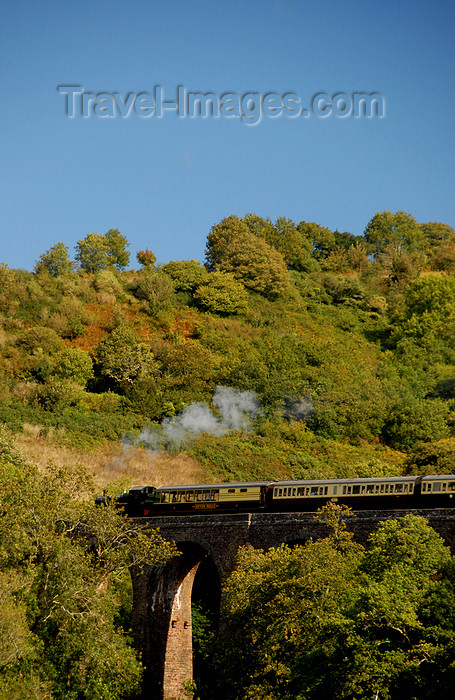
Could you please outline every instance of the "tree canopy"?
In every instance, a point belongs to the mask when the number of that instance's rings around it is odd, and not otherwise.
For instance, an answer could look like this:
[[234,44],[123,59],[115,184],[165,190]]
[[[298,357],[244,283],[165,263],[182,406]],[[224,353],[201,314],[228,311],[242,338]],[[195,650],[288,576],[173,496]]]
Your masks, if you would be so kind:
[[224,589],[222,633],[209,637],[204,650],[212,664],[213,679],[217,678],[218,696],[224,700],[261,697],[270,700],[362,699],[376,697],[388,700],[429,700],[439,693],[442,698],[453,681],[453,666],[455,659],[455,632],[444,616],[455,594],[454,561],[444,543],[423,518],[411,515],[398,520],[385,520],[370,537],[367,548],[354,544],[345,526],[346,513],[332,503],[317,516],[330,527],[328,537],[292,547],[285,546],[265,552],[247,547],[240,550],[235,571],[230,576]]
[[116,229],[110,229],[106,234],[90,233],[84,238],[78,241],[76,245],[76,254],[75,258],[79,263],[82,270],[88,273],[94,273],[112,266],[118,269],[124,269],[129,263],[129,254],[126,248],[129,245],[127,239]]
[[43,474],[26,462],[3,429],[0,433],[0,468],[2,487],[0,498],[0,600],[0,697],[20,700],[25,697],[43,699],[96,698],[111,700],[124,698],[126,687],[130,692],[139,691],[143,668],[130,643],[128,619],[131,602],[130,566],[165,562],[176,553],[176,549],[155,533],[145,534],[138,532],[114,507],[96,508],[93,501],[81,500],[81,494],[92,492],[90,480],[85,471],[50,467]]

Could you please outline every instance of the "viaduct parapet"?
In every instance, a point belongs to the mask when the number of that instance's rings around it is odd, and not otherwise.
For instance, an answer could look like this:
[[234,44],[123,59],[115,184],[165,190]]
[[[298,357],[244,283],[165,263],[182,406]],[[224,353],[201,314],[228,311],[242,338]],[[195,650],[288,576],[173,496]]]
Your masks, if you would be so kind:
[[[148,700],[175,700],[184,698],[184,683],[192,680],[192,641],[191,600],[193,585],[197,571],[203,561],[211,560],[214,577],[206,584],[220,591],[222,585],[234,568],[238,549],[244,544],[263,549],[282,545],[304,543],[311,538],[316,539],[327,536],[327,528],[314,520],[314,513],[243,513],[241,514],[173,516],[136,519],[137,525],[160,529],[161,534],[167,539],[176,543],[182,555],[163,567],[147,567],[141,572],[132,572],[133,586],[133,602],[132,625],[136,646],[140,649],[146,670],[143,695]],[[374,531],[380,521],[401,518],[409,514],[424,516],[455,554],[455,509],[407,510],[357,511],[354,518],[346,519],[347,529],[352,532],[355,540],[365,544],[370,533]]]

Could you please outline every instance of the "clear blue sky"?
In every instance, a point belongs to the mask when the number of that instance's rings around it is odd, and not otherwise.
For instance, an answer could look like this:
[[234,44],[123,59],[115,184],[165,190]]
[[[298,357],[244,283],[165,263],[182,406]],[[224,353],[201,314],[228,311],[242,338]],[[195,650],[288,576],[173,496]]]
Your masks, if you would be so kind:
[[[1,142],[0,259],[14,268],[32,269],[41,253],[63,240],[74,256],[74,244],[89,232],[103,233],[116,227],[129,239],[133,267],[137,250],[151,248],[159,260],[203,258],[206,236],[212,225],[227,215],[253,212],[274,219],[281,215],[359,234],[376,211],[404,209],[421,221],[441,221],[455,226],[453,186],[455,92],[453,51],[455,3],[448,1],[282,0],[219,3],[215,1],[54,1],[3,0],[0,18],[2,72],[0,126]],[[178,84],[191,91],[297,93],[306,104],[316,92],[380,91],[387,101],[384,119],[266,117],[254,127],[235,119],[182,119],[169,112],[164,118],[67,118],[58,85],[76,84],[91,92],[152,92],[155,85],[162,85],[167,99],[173,99]]]

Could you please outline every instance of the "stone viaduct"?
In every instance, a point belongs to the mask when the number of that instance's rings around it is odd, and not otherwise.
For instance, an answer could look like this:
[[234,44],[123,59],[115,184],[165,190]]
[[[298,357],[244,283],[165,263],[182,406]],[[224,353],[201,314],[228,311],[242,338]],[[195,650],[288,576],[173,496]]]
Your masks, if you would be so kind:
[[[137,518],[137,526],[159,528],[164,538],[175,541],[182,555],[163,567],[146,567],[141,573],[133,574],[133,602],[132,627],[136,645],[141,651],[146,670],[142,698],[149,700],[175,700],[186,697],[183,693],[184,681],[191,681],[193,672],[192,649],[191,601],[194,581],[199,568],[209,562],[210,576],[203,581],[219,606],[222,585],[233,569],[238,548],[243,545],[266,549],[285,543],[292,544],[303,543],[310,538],[316,539],[327,535],[326,527],[314,520],[314,513],[240,513],[236,514],[212,515],[164,516],[153,518]],[[381,520],[400,518],[411,513],[427,518],[430,524],[444,539],[455,555],[455,509],[408,510],[356,511],[356,517],[345,520],[348,530],[352,531],[356,541],[364,543]]]

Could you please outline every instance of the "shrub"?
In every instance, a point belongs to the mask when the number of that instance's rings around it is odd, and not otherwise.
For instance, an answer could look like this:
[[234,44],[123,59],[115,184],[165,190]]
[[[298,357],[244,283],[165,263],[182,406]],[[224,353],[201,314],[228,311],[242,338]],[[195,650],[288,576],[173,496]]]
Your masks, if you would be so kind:
[[447,422],[449,414],[449,408],[445,402],[440,399],[406,399],[394,405],[384,425],[383,434],[388,444],[394,447],[405,451],[413,448],[417,442],[432,442],[449,437],[449,428]]
[[145,300],[148,304],[150,312],[155,315],[161,310],[166,310],[170,308],[174,292],[174,283],[170,277],[158,271],[150,271],[145,268],[140,273],[135,293],[138,298]]
[[53,411],[60,411],[68,407],[77,405],[82,396],[82,387],[78,384],[68,379],[61,379],[54,377],[49,377],[44,383],[37,388],[36,397],[38,404],[46,410]]
[[72,380],[84,388],[88,381],[93,378],[93,364],[92,359],[87,351],[81,349],[76,347],[69,347],[60,352],[55,359],[54,371],[54,375],[59,378]]
[[153,268],[156,261],[156,257],[152,251],[148,249],[137,251],[136,258],[140,265],[146,268]]
[[182,261],[171,261],[161,267],[161,270],[173,280],[176,291],[182,291],[193,292],[196,287],[205,279],[208,273],[205,267],[195,260],[184,260]]
[[244,286],[239,282],[235,278],[231,273],[225,272],[217,271],[211,273],[196,289],[194,293],[194,298],[198,306],[207,311],[224,315],[234,314],[238,314],[247,310],[248,306],[248,296]]
[[135,381],[146,378],[152,375],[157,368],[151,348],[144,343],[137,343],[131,330],[123,326],[119,326],[104,340],[99,343],[96,353],[98,368],[102,376],[112,383],[113,387],[124,391],[131,387]]
[[97,292],[102,292],[114,295],[115,296],[119,295],[122,291],[122,288],[116,276],[113,271],[109,270],[100,270],[96,275],[93,283],[95,288]]
[[73,264],[69,257],[69,249],[63,242],[59,242],[52,247],[47,251],[41,255],[35,267],[35,272],[48,272],[53,278],[61,275],[66,275],[72,272],[73,268]]
[[41,326],[35,326],[28,329],[21,334],[16,341],[18,345],[22,347],[29,352],[40,350],[44,353],[52,355],[58,351],[62,344],[61,338],[58,335],[53,329]]

